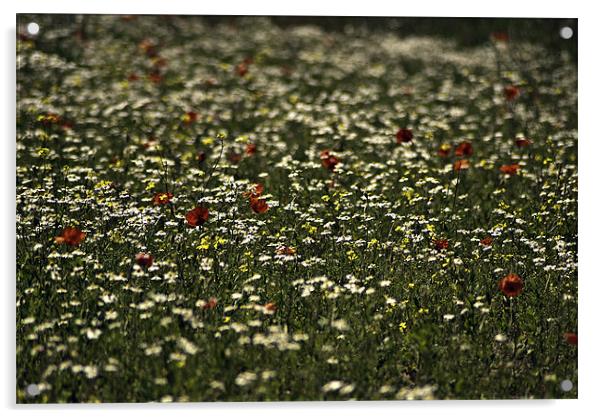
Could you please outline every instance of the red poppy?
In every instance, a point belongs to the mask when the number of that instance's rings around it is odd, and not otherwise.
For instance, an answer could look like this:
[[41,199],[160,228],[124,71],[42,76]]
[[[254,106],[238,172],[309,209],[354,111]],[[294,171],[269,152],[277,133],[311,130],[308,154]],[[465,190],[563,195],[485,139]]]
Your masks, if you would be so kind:
[[135,73],[132,73],[128,76],[127,80],[131,82],[138,81],[140,77]]
[[255,198],[257,198],[264,193],[264,186],[260,183],[258,183],[253,185],[250,189],[244,192],[243,191],[243,196],[250,199]]
[[206,153],[202,151],[198,153],[196,157],[196,160],[200,163],[204,162],[206,159]]
[[488,236],[480,240],[480,244],[487,247],[492,245],[493,241],[493,238],[490,236]]
[[340,162],[338,158],[331,154],[329,150],[325,150],[320,153],[320,158],[322,162],[323,167],[327,168],[328,170],[333,171],[335,168],[339,163]]
[[521,294],[524,288],[524,282],[521,277],[514,273],[510,273],[499,281],[498,285],[500,290],[508,297],[515,297]]
[[529,139],[525,138],[517,138],[515,141],[516,146],[521,148],[526,147],[534,143]]
[[503,165],[500,167],[500,171],[505,174],[511,175],[515,175],[518,171],[520,167],[519,164],[506,164],[508,165]]
[[265,189],[264,185],[260,183],[256,183],[253,188],[254,192],[256,195],[262,195]]
[[62,120],[62,118],[58,115],[54,113],[47,113],[49,114],[43,115],[38,117],[38,121],[39,121],[44,125],[59,124]]
[[157,142],[155,138],[149,138],[149,139],[141,144],[143,148],[148,149],[155,145]]
[[434,241],[434,245],[437,250],[440,251],[441,251],[448,248],[449,247],[449,243],[448,240],[444,239],[435,239]]
[[495,41],[502,42],[507,42],[509,39],[509,35],[505,32],[493,32],[491,35],[491,36]]
[[209,212],[207,208],[201,206],[197,206],[186,214],[186,219],[188,226],[193,228],[201,225],[208,221],[209,217]]
[[151,254],[140,252],[142,253],[138,253],[135,257],[135,260],[138,265],[145,268],[152,266],[154,259]]
[[251,208],[255,213],[262,214],[268,211],[269,207],[265,199],[262,198],[252,197],[250,199],[250,206]]
[[577,346],[577,338],[578,340],[577,334],[573,333],[565,333],[564,336],[565,341],[569,344],[572,345]]
[[239,63],[236,67],[236,72],[240,77],[244,77],[248,72],[248,65],[243,62],[241,63]]
[[470,167],[470,163],[468,160],[464,159],[461,159],[454,162],[453,167],[454,171],[466,170],[467,169]]
[[217,300],[215,297],[211,297],[209,300],[202,305],[202,309],[206,310],[213,309],[217,306]]
[[439,148],[437,152],[438,156],[444,158],[449,156],[451,150],[451,146],[448,144],[442,144]]
[[241,154],[234,152],[230,152],[227,156],[228,161],[233,164],[236,164],[240,162],[242,158]]
[[277,309],[276,303],[270,302],[264,305],[264,307],[265,311],[268,313],[273,314]]
[[158,205],[165,205],[169,203],[173,197],[174,196],[172,193],[168,192],[159,192],[161,193],[156,193],[153,198],[153,204]]
[[62,232],[60,236],[55,237],[55,243],[60,244],[66,244],[72,246],[76,246],[80,244],[84,239],[86,237],[86,233],[74,227],[66,227]]
[[156,57],[158,54],[157,47],[150,40],[146,39],[139,44],[140,49],[150,58]]
[[290,247],[283,245],[284,246],[279,246],[276,250],[276,254],[281,255],[293,255],[297,252],[295,248]]
[[148,79],[155,84],[159,84],[162,80],[163,78],[160,72],[158,71],[153,71],[148,74]]
[[188,111],[190,112],[186,112],[182,117],[182,121],[186,124],[188,125],[193,123],[197,121],[198,117],[197,113],[193,111]]
[[250,143],[246,145],[245,152],[248,156],[251,156],[255,154],[257,149],[257,145],[252,143]]
[[411,129],[410,129],[403,128],[399,129],[396,135],[397,144],[411,142],[413,138],[413,133]]
[[471,156],[473,153],[473,148],[471,143],[467,141],[464,141],[457,146],[455,150],[455,155],[459,157],[467,156]]
[[151,45],[149,45],[143,49],[147,57],[149,58],[153,58],[158,56],[158,52],[155,46]]
[[519,88],[515,86],[511,85],[512,86],[506,86],[504,89],[504,95],[506,99],[506,100],[511,101],[515,99],[519,96],[520,92]]

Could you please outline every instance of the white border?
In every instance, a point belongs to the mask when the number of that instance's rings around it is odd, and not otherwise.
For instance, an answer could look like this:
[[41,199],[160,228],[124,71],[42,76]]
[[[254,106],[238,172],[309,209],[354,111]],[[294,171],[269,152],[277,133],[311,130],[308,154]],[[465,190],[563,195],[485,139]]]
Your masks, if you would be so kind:
[[[602,235],[600,225],[601,189],[598,179],[602,179],[600,168],[602,156],[601,92],[600,40],[600,16],[592,2],[542,1],[509,0],[494,2],[472,1],[436,1],[398,2],[380,0],[352,3],[348,0],[305,0],[301,2],[222,0],[194,5],[192,0],[147,1],[115,0],[92,1],[70,0],[24,0],[14,4],[9,0],[2,3],[3,40],[1,44],[1,125],[5,134],[2,140],[1,195],[3,216],[1,263],[6,273],[0,277],[3,302],[3,316],[0,348],[2,361],[1,404],[8,416],[18,415],[23,416],[97,416],[108,413],[118,416],[143,413],[149,417],[170,415],[195,416],[210,414],[217,417],[296,416],[319,413],[339,414],[352,417],[375,413],[385,416],[396,416],[400,414],[417,414],[421,416],[480,417],[506,417],[520,412],[550,416],[587,416],[596,406],[601,373],[600,366],[600,304],[602,275],[598,261],[602,247]],[[15,181],[15,17],[16,12],[70,13],[213,14],[377,16],[518,17],[546,17],[579,18],[579,277],[579,401],[475,401],[409,402],[308,403],[129,405],[14,406],[15,348],[15,321],[14,302],[15,252],[14,248],[15,214],[14,190]]]

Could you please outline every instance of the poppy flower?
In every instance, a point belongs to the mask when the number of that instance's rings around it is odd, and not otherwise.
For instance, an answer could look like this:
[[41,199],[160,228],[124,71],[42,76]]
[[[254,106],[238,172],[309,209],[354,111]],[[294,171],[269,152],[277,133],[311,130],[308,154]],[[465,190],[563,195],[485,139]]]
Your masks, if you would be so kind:
[[151,45],[145,47],[144,51],[147,57],[150,58],[154,58],[158,56],[158,52],[155,46]]
[[508,33],[504,32],[493,32],[491,35],[492,39],[499,42],[508,42],[509,38],[509,37]]
[[527,147],[533,143],[530,139],[524,138],[517,138],[515,141],[516,146],[520,148]]
[[449,156],[451,149],[451,145],[447,144],[442,144],[439,148],[437,152],[438,156],[444,158]]
[[145,53],[148,58],[152,58],[157,56],[158,55],[157,46],[152,43],[153,42],[145,38],[139,45],[140,49]]
[[262,198],[252,197],[250,199],[250,206],[253,211],[258,214],[262,214],[268,211],[269,207],[265,199]]
[[511,175],[515,175],[518,171],[520,167],[519,164],[506,164],[508,165],[503,165],[500,167],[500,171],[505,174]]
[[276,250],[276,254],[281,255],[293,255],[297,252],[295,248],[286,246],[282,245],[284,246],[279,246]]
[[253,190],[254,194],[259,195],[263,194],[263,193],[265,189],[264,185],[260,183],[258,183],[253,186]]
[[208,221],[209,217],[209,212],[207,208],[199,206],[197,206],[186,214],[186,219],[188,226],[193,228],[201,225]]
[[514,273],[510,273],[499,281],[498,285],[500,290],[508,297],[515,297],[521,294],[524,288],[524,282],[521,277]]
[[411,142],[413,138],[413,133],[411,129],[402,128],[400,129],[399,129],[396,135],[396,138],[397,144]]
[[48,113],[48,114],[40,116],[36,119],[44,125],[59,124],[62,120],[60,116],[54,113]]
[[153,204],[158,205],[165,205],[169,203],[173,197],[173,194],[169,192],[159,192],[154,195],[153,200]]
[[473,148],[471,143],[467,141],[464,141],[457,146],[455,150],[455,155],[459,157],[470,156],[473,154]]
[[244,77],[248,72],[248,65],[243,62],[237,65],[235,70],[237,74],[241,77]]
[[206,159],[206,153],[202,151],[196,155],[196,159],[199,163],[203,163]]
[[144,149],[148,149],[152,147],[157,144],[157,142],[155,138],[149,138],[149,139],[141,144]]
[[158,71],[153,71],[148,74],[148,78],[152,83],[157,84],[161,83],[161,82],[163,78],[160,72]]
[[449,247],[449,243],[448,240],[444,239],[435,239],[434,242],[435,249],[436,249],[439,251],[441,251],[448,248]]
[[142,253],[138,253],[135,257],[135,260],[138,265],[145,268],[152,266],[154,259],[151,254],[140,252]]
[[234,152],[230,152],[227,156],[228,161],[233,164],[236,164],[240,162],[242,158],[241,154]]
[[270,302],[264,305],[264,310],[267,312],[265,313],[273,314],[277,309],[276,303]]
[[573,333],[565,333],[564,336],[565,341],[569,344],[572,345],[577,346],[577,334]]
[[519,88],[515,86],[511,85],[512,86],[506,86],[504,89],[504,95],[507,101],[511,101],[515,99],[519,96],[520,92]]
[[76,246],[80,244],[84,239],[86,237],[86,233],[74,227],[66,227],[62,232],[60,236],[55,237],[55,243],[60,244],[66,244],[72,246]]
[[261,183],[257,183],[252,186],[248,191],[243,192],[243,196],[246,198],[252,199],[257,198],[261,195],[262,195],[264,191],[264,187]]
[[493,238],[490,236],[488,236],[480,240],[480,244],[487,247],[492,245],[493,241]]
[[189,125],[197,121],[198,116],[196,112],[192,111],[188,111],[190,112],[186,112],[182,117],[182,121],[186,124]]
[[250,143],[246,145],[245,152],[248,156],[251,156],[255,154],[257,149],[257,145],[252,143]]
[[132,73],[128,76],[127,80],[131,82],[138,81],[140,77],[135,73]]
[[213,309],[217,306],[217,300],[215,297],[211,297],[208,301],[203,304],[202,305],[202,309],[206,310]]
[[73,128],[73,123],[69,121],[63,120],[61,124],[59,125],[65,130],[69,130]]
[[470,163],[468,160],[464,159],[460,159],[460,160],[455,161],[453,165],[453,170],[456,171],[465,170],[469,168],[470,167]]
[[329,150],[325,150],[320,153],[320,158],[322,162],[323,167],[327,168],[328,170],[333,171],[340,161],[338,158],[331,154]]

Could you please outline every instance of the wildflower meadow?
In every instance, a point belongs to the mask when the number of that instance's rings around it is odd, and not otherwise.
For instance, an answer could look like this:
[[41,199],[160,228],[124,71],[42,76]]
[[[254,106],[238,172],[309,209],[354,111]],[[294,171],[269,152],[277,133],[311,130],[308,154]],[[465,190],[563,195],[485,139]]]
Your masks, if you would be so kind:
[[350,24],[335,29],[307,22],[282,25],[267,17],[206,18],[199,16],[19,15],[17,36],[16,241],[16,386],[18,403],[577,398],[577,64],[569,52],[494,30],[473,46],[461,44],[452,37],[407,33],[386,25],[372,27]]

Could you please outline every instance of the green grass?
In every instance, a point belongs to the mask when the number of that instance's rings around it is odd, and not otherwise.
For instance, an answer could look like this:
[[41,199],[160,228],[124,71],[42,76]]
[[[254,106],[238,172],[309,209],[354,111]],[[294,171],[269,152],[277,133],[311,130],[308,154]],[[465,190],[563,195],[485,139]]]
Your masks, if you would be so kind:
[[[345,30],[328,32],[316,27],[279,27],[264,18],[245,18],[209,25],[202,18],[87,16],[62,21],[60,16],[20,16],[22,23],[35,19],[42,29],[37,38],[22,37],[17,44],[17,402],[99,402],[309,400],[576,398],[577,394],[577,350],[563,335],[577,331],[577,70],[569,54],[555,54],[536,43],[486,41],[480,47],[460,47],[451,40],[432,37],[401,37],[392,31]],[[269,211],[255,214],[245,193],[256,183],[264,184]],[[524,279],[524,292],[508,299],[497,285],[510,272]],[[199,204],[209,208],[209,221],[196,228],[187,227],[185,214]],[[55,242],[66,227],[76,227],[87,234],[78,247]],[[333,172],[323,166],[319,154],[327,149],[340,160]],[[401,127],[413,130],[412,142],[397,144],[395,135]],[[155,259],[148,269],[135,264],[135,256],[144,251]],[[169,191],[174,197],[167,205],[153,205],[154,194]],[[454,156],[457,144],[471,142],[473,155]],[[506,86],[517,86],[521,94],[509,101],[503,93]],[[501,165],[519,164],[516,175],[502,174]],[[469,168],[455,172],[452,164],[465,158]],[[575,387],[564,393],[559,384],[567,378]],[[516,138],[530,138],[532,144],[518,148]],[[449,156],[437,155],[444,144],[451,146]],[[30,384],[38,385],[39,395],[27,394]],[[186,112],[195,112],[198,119],[186,123]],[[438,249],[434,240],[446,240],[449,247]],[[218,303],[212,309],[202,308],[213,297]],[[258,146],[254,154],[245,153],[248,143]],[[479,242],[486,237],[494,238],[490,247]]]

